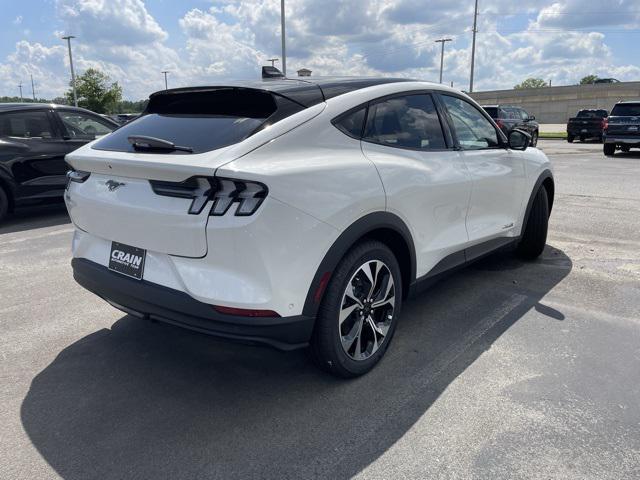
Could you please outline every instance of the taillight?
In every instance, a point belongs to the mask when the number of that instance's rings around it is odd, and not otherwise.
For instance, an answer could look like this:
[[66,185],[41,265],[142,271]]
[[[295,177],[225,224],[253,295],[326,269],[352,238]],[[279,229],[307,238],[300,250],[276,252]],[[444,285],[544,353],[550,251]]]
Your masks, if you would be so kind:
[[495,121],[497,126],[501,129],[504,129],[504,122],[500,119],[496,119]]
[[152,189],[158,195],[173,197],[193,199],[188,211],[189,214],[199,215],[208,201],[213,199],[213,206],[209,215],[218,216],[225,215],[234,203],[238,204],[234,214],[238,216],[249,216],[254,214],[266,197],[268,192],[267,188],[263,183],[235,179],[207,177],[192,177],[182,182],[150,181]]
[[66,175],[67,177],[67,181],[66,188],[68,189],[70,182],[81,183],[85,182],[90,176],[90,172],[79,171],[73,170],[69,170]]
[[607,130],[609,125],[608,118],[603,118],[601,124],[602,130],[605,131]]
[[224,178],[216,178],[218,187],[213,196],[214,204],[210,214],[214,216],[220,216],[224,215],[233,203],[239,203],[235,212],[235,216],[250,216],[255,212],[266,197],[268,192],[267,187],[263,184],[255,182]]

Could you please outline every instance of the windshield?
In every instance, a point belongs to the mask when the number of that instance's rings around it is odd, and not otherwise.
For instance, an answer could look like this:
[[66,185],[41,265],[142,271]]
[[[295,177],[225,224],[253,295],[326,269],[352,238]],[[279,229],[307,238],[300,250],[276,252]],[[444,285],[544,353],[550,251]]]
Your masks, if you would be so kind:
[[612,111],[612,116],[640,116],[640,103],[636,104],[619,104],[614,107]]

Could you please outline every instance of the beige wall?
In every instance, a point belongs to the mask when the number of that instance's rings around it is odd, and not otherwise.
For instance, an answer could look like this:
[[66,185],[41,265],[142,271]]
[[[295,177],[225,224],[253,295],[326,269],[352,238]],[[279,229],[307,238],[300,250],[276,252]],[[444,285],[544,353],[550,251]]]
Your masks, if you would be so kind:
[[615,103],[621,100],[640,100],[640,82],[624,82],[616,84],[608,84],[550,87],[533,89],[474,92],[471,96],[482,105],[500,104],[520,106],[536,117],[540,123],[564,123],[581,109],[588,108],[605,109],[610,111]]

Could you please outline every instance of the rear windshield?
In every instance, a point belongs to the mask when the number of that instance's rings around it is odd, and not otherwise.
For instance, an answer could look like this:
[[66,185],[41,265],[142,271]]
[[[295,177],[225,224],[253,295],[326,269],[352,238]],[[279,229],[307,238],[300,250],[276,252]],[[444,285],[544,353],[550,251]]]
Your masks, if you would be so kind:
[[640,103],[636,104],[621,104],[615,105],[612,111],[612,116],[640,116]]
[[143,153],[170,153],[185,154],[182,150],[172,151],[160,149],[148,150],[134,149],[129,140],[129,136],[146,136],[168,141],[177,146],[190,148],[193,153],[201,153],[217,149],[240,142],[258,130],[277,109],[276,101],[270,93],[251,89],[225,88],[211,91],[170,93],[152,96],[145,114],[100,140],[93,145],[93,149]]
[[602,118],[607,117],[607,113],[606,110],[582,110],[578,112],[577,117],[584,118]]
[[493,117],[494,119],[499,118],[499,109],[496,107],[484,107],[484,109],[492,119]]

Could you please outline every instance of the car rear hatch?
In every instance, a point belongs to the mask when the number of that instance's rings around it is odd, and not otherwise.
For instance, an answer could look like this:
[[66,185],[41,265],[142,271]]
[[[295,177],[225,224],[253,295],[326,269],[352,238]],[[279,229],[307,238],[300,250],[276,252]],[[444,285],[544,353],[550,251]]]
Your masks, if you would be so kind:
[[624,137],[640,137],[640,103],[626,103],[624,104],[617,104],[612,111],[611,115],[608,120],[607,136]]
[[[207,254],[206,228],[217,183],[214,177],[216,169],[268,141],[266,127],[299,113],[303,121],[307,110],[305,105],[271,91],[240,87],[214,87],[206,89],[175,90],[152,95],[148,107],[143,115],[107,136],[67,156],[67,161],[74,169],[65,199],[73,222],[79,228],[101,238],[148,250],[187,257],[201,257]],[[268,132],[278,131],[277,125]]]

